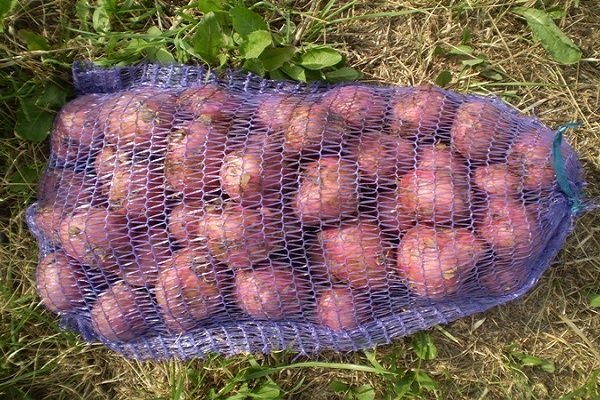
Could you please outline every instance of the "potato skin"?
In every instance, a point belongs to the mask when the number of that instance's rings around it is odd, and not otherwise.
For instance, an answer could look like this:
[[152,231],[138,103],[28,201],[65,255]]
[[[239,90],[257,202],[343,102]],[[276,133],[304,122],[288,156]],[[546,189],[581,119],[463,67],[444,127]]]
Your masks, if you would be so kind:
[[[547,128],[531,128],[523,132],[516,138],[509,151],[507,163],[510,169],[523,179],[523,188],[528,191],[540,194],[551,189],[554,183],[556,175],[553,163],[553,144],[555,133],[551,130]],[[563,141],[560,151],[567,169],[570,167],[570,163],[577,159],[572,149]]]
[[415,167],[415,160],[416,156],[414,142],[403,138],[394,136],[381,132],[366,132],[349,145],[349,153],[356,158],[361,178],[367,182],[376,183],[379,185],[388,185],[394,182],[400,177]]
[[423,225],[418,225],[407,232],[402,239],[398,248],[397,263],[399,274],[407,283],[412,292],[418,296],[435,299],[440,298],[454,294],[472,273],[477,263],[488,254],[488,249],[485,243],[469,230],[464,228],[454,229],[443,229],[430,227]]
[[131,288],[123,282],[118,282],[112,286],[100,295],[91,310],[91,325],[96,334],[108,341],[128,341],[140,336],[147,332],[150,328],[149,320],[153,317],[153,307],[150,296],[146,290],[139,288]]
[[242,99],[226,89],[214,84],[206,84],[206,85],[191,87],[180,92],[177,98],[177,106],[178,114],[185,119],[190,118],[207,124],[220,129],[222,132],[227,130],[231,121],[242,103]]
[[515,117],[510,114],[501,111],[497,106],[486,99],[473,99],[460,105],[450,132],[453,149],[457,151],[475,165],[479,165],[497,162],[503,162],[506,158],[506,152],[512,140],[513,125],[515,124]]
[[160,309],[163,320],[168,329],[174,333],[183,333],[192,328],[200,321],[207,319],[223,309],[224,301],[220,289],[221,281],[225,277],[217,273],[206,248],[195,247],[184,249],[176,253],[169,265],[162,269],[158,277],[156,287],[154,291],[157,303]]
[[307,164],[301,178],[299,187],[293,198],[293,207],[295,213],[304,225],[313,226],[322,223],[332,222],[353,216],[357,213],[359,200],[358,195],[358,173],[356,164],[350,161],[345,160],[338,156],[326,156]]
[[339,227],[325,229],[318,234],[319,243],[324,251],[324,262],[331,275],[355,288],[381,289],[388,287],[392,261],[392,246],[388,243],[381,239],[382,234],[375,221],[365,220],[351,221]]
[[168,218],[168,228],[171,239],[181,245],[188,246],[194,242],[199,240],[198,232],[199,232],[198,222],[203,218],[204,212],[204,205],[199,202],[187,202],[183,201],[175,204],[170,210]]
[[521,195],[523,191],[523,186],[522,179],[517,175],[511,169],[507,164],[492,164],[488,166],[481,166],[476,168],[473,173],[472,178],[475,185],[490,196],[494,196],[503,198],[518,199]]
[[318,323],[336,332],[352,330],[368,320],[372,312],[372,307],[366,292],[360,293],[346,286],[335,286],[321,292],[317,299],[315,318]]
[[291,117],[294,112],[295,108],[304,102],[304,98],[296,95],[276,94],[268,94],[252,99],[252,103],[256,104],[255,121],[258,126],[264,128],[274,133],[285,131],[289,125]]
[[397,187],[392,190],[381,191],[377,196],[376,201],[376,218],[379,224],[382,234],[393,240],[399,239],[404,233],[415,225],[415,215],[408,212],[404,207],[401,201],[401,196]]
[[196,120],[183,123],[175,128],[168,137],[168,145],[165,163],[165,176],[167,187],[176,193],[182,194],[185,199],[200,201],[219,190],[220,186],[219,173],[224,155],[227,136],[221,131],[210,126],[200,120]]
[[385,97],[377,92],[374,88],[366,86],[347,85],[349,86],[339,86],[328,90],[321,99],[321,103],[337,114],[341,116],[350,127],[361,129],[364,127],[382,125],[383,118],[387,108],[387,103]]
[[76,210],[71,214],[66,215],[60,223],[59,232],[60,243],[66,254],[85,265],[113,269],[116,264],[116,256],[130,254],[132,250],[128,236],[127,219],[104,208],[93,207],[91,208],[81,208]]
[[86,301],[93,297],[93,289],[89,282],[82,266],[74,260],[68,258],[66,254],[59,249],[43,257],[39,262],[36,273],[36,278],[37,292],[46,308],[55,313],[72,312],[86,306]]
[[445,168],[423,169],[417,168],[402,177],[398,184],[398,194],[402,208],[407,211],[408,215],[420,222],[451,226],[456,224],[467,223],[470,216],[469,208],[470,198],[468,183],[464,180],[456,178],[451,170]]
[[492,265],[487,265],[478,272],[478,282],[482,290],[486,295],[501,296],[509,294],[514,292],[524,284],[530,271],[526,267],[524,262],[504,263],[501,259]]
[[161,88],[146,87],[116,93],[106,98],[99,111],[99,122],[98,127],[104,132],[106,141],[120,149],[148,155],[164,152],[167,136],[174,119],[177,98],[173,92]]
[[390,126],[391,132],[402,137],[410,137],[417,138],[421,141],[431,139],[435,136],[449,129],[454,117],[454,113],[458,104],[447,96],[442,90],[432,85],[423,85],[401,90],[394,94],[391,99]]
[[332,152],[336,153],[340,151],[340,147],[345,137],[346,125],[343,119],[323,105],[318,103],[303,102],[295,107],[290,117],[288,125],[284,133],[283,144],[283,151],[288,157],[297,158],[303,156],[318,156],[324,153]]
[[247,268],[256,263],[267,259],[271,252],[284,247],[285,243],[283,229],[281,225],[260,210],[247,208],[234,204],[228,204],[220,210],[216,209],[208,209],[198,223],[198,233],[200,237],[206,238],[211,255],[234,270]]
[[541,241],[541,235],[540,228],[536,219],[523,204],[514,200],[501,198],[489,198],[487,204],[487,208],[476,222],[476,228],[479,235],[486,240],[499,258],[518,261],[526,258],[536,251]]
[[303,283],[288,266],[275,264],[271,266],[263,266],[250,270],[241,270],[236,272],[235,279],[235,294],[238,304],[243,311],[252,317],[257,318],[275,320],[292,319],[302,317],[304,303],[307,296],[307,282]]

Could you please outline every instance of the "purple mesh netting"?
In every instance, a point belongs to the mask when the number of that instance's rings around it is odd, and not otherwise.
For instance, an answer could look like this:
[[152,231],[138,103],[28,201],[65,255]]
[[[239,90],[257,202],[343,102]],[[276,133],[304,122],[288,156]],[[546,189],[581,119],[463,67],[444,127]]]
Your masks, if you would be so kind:
[[[218,75],[196,66],[141,66],[107,69],[76,63],[72,71],[79,96],[64,107],[53,126],[51,159],[38,189],[39,201],[27,210],[27,223],[41,246],[36,288],[46,307],[61,315],[61,327],[77,332],[87,341],[99,341],[125,356],[138,359],[192,358],[214,353],[227,355],[288,349],[305,355],[325,350],[344,352],[368,348],[517,299],[533,288],[563,246],[577,216],[572,200],[559,189],[551,159],[553,132],[534,117],[521,115],[497,98],[460,94],[430,86],[390,87],[361,84],[311,85],[272,81],[234,71]],[[572,192],[579,196],[584,186],[580,164],[573,149],[565,143],[560,147]]]

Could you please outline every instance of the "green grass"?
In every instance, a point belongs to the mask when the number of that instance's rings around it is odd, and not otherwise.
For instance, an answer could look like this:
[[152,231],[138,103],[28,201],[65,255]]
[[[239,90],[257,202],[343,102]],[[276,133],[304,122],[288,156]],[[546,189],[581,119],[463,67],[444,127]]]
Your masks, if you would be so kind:
[[[85,344],[78,336],[59,329],[57,317],[41,307],[35,291],[36,245],[24,222],[25,208],[35,200],[36,184],[48,158],[47,135],[55,113],[73,94],[70,71],[73,61],[84,59],[106,66],[127,65],[144,61],[198,63],[214,69],[243,68],[275,79],[320,80],[336,81],[354,79],[397,85],[431,82],[462,92],[494,93],[525,113],[533,112],[547,125],[555,127],[569,121],[582,121],[584,126],[569,133],[569,140],[580,153],[589,183],[588,194],[596,199],[600,194],[600,96],[599,49],[592,33],[600,30],[595,1],[526,2],[517,0],[436,2],[428,1],[282,1],[238,2],[213,0],[183,1],[54,0],[47,2],[26,1],[1,3],[0,18],[4,32],[0,40],[0,324],[0,398],[39,399],[277,399],[281,398],[306,399],[599,399],[600,350],[598,297],[600,284],[600,218],[596,212],[583,215],[560,256],[535,289],[520,300],[468,318],[364,352],[341,354],[328,352],[309,358],[286,352],[230,357],[212,356],[205,360],[150,362],[129,361],[97,344]],[[523,11],[525,5],[533,5],[536,11]],[[561,43],[567,57],[561,58]]]

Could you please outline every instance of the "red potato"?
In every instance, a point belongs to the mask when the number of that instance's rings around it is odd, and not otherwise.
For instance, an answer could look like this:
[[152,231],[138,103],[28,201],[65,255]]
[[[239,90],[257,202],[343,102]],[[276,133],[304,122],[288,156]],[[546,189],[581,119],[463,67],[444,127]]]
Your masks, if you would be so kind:
[[298,318],[302,317],[304,303],[308,297],[308,283],[296,277],[292,269],[284,265],[276,265],[270,266],[263,266],[250,270],[241,270],[236,272],[235,279],[235,294],[238,304],[243,311],[254,318],[264,318],[272,320],[278,320]]
[[172,249],[166,229],[158,226],[144,226],[140,227],[131,228],[129,232],[131,239],[132,252],[119,258],[118,263],[118,276],[131,286],[140,286],[151,287],[155,285],[159,271],[172,260]]
[[188,115],[192,116],[194,120],[198,120],[214,127],[222,127],[225,129],[236,114],[242,102],[242,98],[236,95],[232,92],[215,84],[207,84],[200,86],[187,88],[178,94],[177,103],[178,110],[184,117]]
[[522,204],[514,200],[502,198],[490,198],[487,203],[487,208],[484,213],[477,222],[476,227],[479,235],[488,242],[498,257],[502,259],[518,260],[522,260],[528,257],[536,251],[541,241],[541,234],[538,222],[532,214],[528,212],[527,208]]
[[96,265],[101,268],[113,269],[116,264],[116,257],[123,255],[130,254],[132,250],[128,236],[127,219],[123,216],[119,215],[104,208],[93,207],[76,209],[73,213],[65,215],[59,226],[59,236],[60,242],[66,254],[84,264],[90,266]]
[[168,230],[173,240],[183,245],[188,245],[199,239],[198,226],[198,222],[204,218],[204,207],[202,203],[198,202],[181,202],[174,206],[170,211],[168,219]]
[[367,220],[360,220],[347,223],[338,228],[325,229],[318,234],[319,243],[324,251],[324,263],[332,276],[356,288],[380,289],[388,287],[392,261],[392,245],[381,239],[382,233],[375,222]]
[[475,169],[473,173],[473,181],[477,187],[484,191],[490,196],[496,196],[504,198],[518,199],[522,195],[523,185],[522,179],[506,164],[493,164],[488,166],[481,166]]
[[346,125],[343,119],[323,105],[318,103],[313,103],[305,102],[296,106],[289,120],[289,124],[284,132],[283,147],[284,153],[289,156],[297,157],[303,155],[320,155],[325,152],[339,152],[342,141],[346,132]]
[[170,265],[162,269],[158,278],[155,290],[156,300],[166,326],[172,333],[184,333],[195,326],[198,322],[214,316],[224,308],[224,301],[220,289],[224,276],[217,273],[215,268],[206,249],[196,248],[186,248],[175,255]]
[[108,142],[122,150],[156,154],[164,151],[168,134],[174,121],[175,108],[177,96],[171,91],[153,87],[145,87],[112,94],[100,107],[98,127],[105,133],[105,137]]
[[349,126],[360,128],[379,123],[381,126],[387,107],[387,103],[385,98],[372,87],[351,85],[352,86],[342,86],[330,89],[322,96],[321,103],[340,116],[347,122]]
[[109,184],[117,168],[130,167],[133,162],[132,153],[124,150],[119,150],[116,146],[106,144],[98,154],[94,162],[94,166],[98,181],[104,185]]
[[391,98],[391,119],[390,126],[392,133],[405,137],[429,138],[434,136],[441,131],[448,129],[452,123],[454,113],[458,105],[456,102],[448,97],[443,90],[431,85],[424,85],[399,91]]
[[510,264],[490,265],[478,272],[478,283],[485,294],[495,296],[501,296],[513,293],[525,283],[530,271],[525,266],[523,262],[517,262]]
[[164,216],[166,209],[166,197],[164,177],[162,163],[155,161],[149,161],[147,162],[135,162],[128,165],[126,164],[117,165],[112,175],[110,183],[104,187],[108,198],[108,202],[110,209],[122,215],[124,215],[132,219],[151,219]]
[[467,222],[470,216],[469,206],[470,202],[470,194],[467,182],[463,179],[455,178],[452,171],[444,168],[428,169],[417,168],[402,177],[398,185],[398,195],[402,209],[412,218],[420,222],[431,223],[442,225],[452,225]]
[[76,98],[67,103],[60,111],[55,118],[50,139],[52,153],[65,163],[70,163],[85,160],[96,151],[99,147],[103,137],[103,131],[97,128],[99,109],[102,105],[104,97],[98,94],[87,94]]
[[105,340],[114,342],[121,341],[129,341],[142,335],[150,329],[150,321],[153,317],[153,305],[149,294],[144,288],[134,288],[130,287],[123,282],[119,282],[112,286],[100,295],[91,310],[91,325],[96,334]]
[[409,213],[402,205],[400,194],[397,188],[393,191],[382,191],[377,197],[376,203],[377,211],[377,219],[382,233],[392,239],[397,239],[415,225],[415,217],[414,213]]
[[341,331],[352,330],[368,320],[373,312],[371,303],[366,292],[359,293],[349,287],[341,286],[335,286],[320,293],[317,300],[316,315],[315,319],[320,324],[334,331]]
[[398,178],[414,168],[416,155],[415,152],[414,142],[398,137],[393,136],[380,132],[365,132],[360,138],[349,146],[349,152],[355,156],[358,164],[360,176],[367,181],[385,185],[391,182],[395,182]]
[[468,169],[467,162],[460,154],[453,152],[449,146],[441,142],[437,142],[434,144],[423,144],[418,147],[417,160],[417,169],[445,169],[451,171],[453,176],[457,179],[460,179],[466,182],[468,175]]
[[419,225],[409,230],[402,239],[398,248],[397,263],[399,274],[407,283],[412,292],[419,296],[430,298],[440,298],[454,294],[473,272],[475,265],[488,254],[488,249],[484,242],[469,230],[464,228],[454,229],[442,229]]
[[280,132],[284,131],[289,125],[293,113],[296,107],[300,105],[304,101],[303,97],[297,95],[273,94],[268,93],[252,101],[257,103],[255,116],[256,124],[271,131]]
[[301,177],[299,189],[294,193],[293,202],[294,211],[302,223],[309,226],[329,222],[336,221],[356,215],[359,203],[357,165],[338,156],[325,156],[307,165]]
[[72,312],[86,305],[86,300],[93,296],[93,290],[81,265],[75,261],[68,258],[64,252],[57,250],[41,259],[38,265],[36,273],[36,278],[37,292],[46,308],[55,313]]
[[220,172],[221,189],[232,199],[246,207],[267,206],[281,203],[285,191],[293,182],[293,171],[286,163],[281,152],[273,147],[264,147],[250,143],[242,150],[236,150],[228,153],[223,160]]
[[[521,133],[515,140],[509,151],[507,164],[512,171],[522,177],[523,189],[538,193],[550,190],[555,180],[556,174],[554,169],[553,154],[553,143],[555,134],[552,130],[545,128],[532,128]],[[561,148],[561,154],[566,166],[571,161],[575,161],[576,157],[572,149],[563,141]]]
[[253,264],[267,259],[270,253],[285,246],[284,235],[282,225],[277,221],[267,217],[263,211],[242,207],[238,205],[226,205],[222,210],[208,209],[197,224],[199,237],[206,238],[211,255],[234,270],[248,268]]
[[165,162],[165,178],[168,187],[175,192],[183,194],[184,198],[192,200],[202,200],[208,195],[217,191],[220,187],[219,174],[225,152],[225,147],[227,140],[227,136],[219,130],[215,129],[201,121],[190,121],[179,126],[169,135],[168,147]]
[[515,116],[501,109],[487,99],[474,99],[460,105],[450,132],[453,149],[457,151],[474,164],[486,164],[496,162],[503,162],[506,158],[506,152],[513,138],[513,128],[516,122]]

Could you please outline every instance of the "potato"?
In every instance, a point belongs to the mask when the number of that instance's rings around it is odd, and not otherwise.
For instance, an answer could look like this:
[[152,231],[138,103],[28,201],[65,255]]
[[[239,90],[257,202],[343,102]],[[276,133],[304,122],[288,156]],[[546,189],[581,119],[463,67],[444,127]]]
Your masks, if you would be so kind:
[[376,200],[376,217],[382,233],[393,240],[397,239],[415,225],[415,217],[414,213],[409,213],[402,205],[400,194],[398,189],[391,191],[389,190],[379,193]]
[[167,186],[176,193],[183,194],[184,198],[192,200],[203,200],[207,195],[215,193],[220,188],[219,173],[225,152],[225,146],[227,139],[226,135],[201,121],[193,121],[180,124],[169,136],[167,153],[165,163],[165,175]]
[[403,137],[416,137],[420,139],[426,139],[431,138],[440,133],[449,129],[453,119],[453,115],[458,105],[456,101],[448,97],[443,90],[431,85],[423,85],[411,88],[405,88],[398,91],[392,96],[391,103],[391,115],[390,128],[393,134],[397,134]]
[[127,283],[132,286],[143,286],[150,287],[154,286],[159,272],[172,258],[172,253],[171,246],[167,232],[165,228],[154,225],[146,226],[130,227],[129,235],[131,239],[132,252],[119,258],[118,263],[118,275]]
[[478,272],[478,282],[483,292],[488,295],[497,296],[501,296],[513,293],[525,284],[530,270],[526,267],[524,262],[516,262],[508,264],[496,262],[495,264],[487,265]]
[[412,292],[416,295],[433,299],[445,297],[456,293],[462,284],[472,275],[476,264],[488,254],[488,249],[484,242],[472,232],[466,228],[452,229],[443,229],[430,227],[423,225],[418,225],[407,232],[403,237],[398,248],[397,263],[399,274],[407,283]]
[[284,153],[290,157],[296,157],[310,155],[320,155],[324,153],[335,152],[339,152],[341,144],[344,138],[346,130],[346,124],[340,116],[331,111],[324,105],[317,103],[303,102],[295,107],[289,120],[289,124],[284,132],[283,147]]
[[283,248],[285,244],[283,229],[280,223],[269,218],[262,211],[243,207],[233,204],[228,204],[221,210],[208,208],[198,223],[198,236],[206,238],[211,255],[233,269],[248,268],[253,264],[267,259],[272,251]]
[[266,128],[270,131],[279,132],[283,132],[289,125],[293,113],[296,107],[304,101],[303,97],[297,95],[283,94],[275,94],[269,93],[258,97],[257,99],[252,99],[252,103],[257,103],[256,107],[255,120],[257,125],[261,127]]
[[37,292],[46,308],[55,313],[74,312],[79,309],[86,306],[86,301],[93,297],[93,289],[88,281],[83,267],[75,261],[68,258],[66,254],[59,249],[43,257],[39,262],[36,273],[36,278]]
[[152,219],[164,216],[166,209],[166,198],[164,176],[162,166],[160,162],[151,161],[147,162],[138,162],[128,165],[121,164],[116,167],[109,185],[104,187],[107,192],[108,202],[110,209],[120,214],[125,215],[132,219]]
[[516,118],[508,112],[502,110],[488,99],[480,98],[474,98],[460,105],[450,132],[453,149],[457,151],[476,165],[486,164],[496,162],[503,162],[506,158],[506,152],[513,138],[513,128],[516,123]]
[[172,239],[182,245],[189,245],[194,241],[198,241],[198,221],[202,220],[204,213],[204,207],[202,203],[198,202],[179,202],[170,210],[168,220],[168,229]]
[[[553,153],[553,144],[555,133],[551,130],[547,128],[531,128],[521,133],[515,140],[509,151],[507,165],[516,174],[522,178],[523,189],[533,192],[538,193],[550,190],[554,184],[556,175],[554,168]],[[576,161],[577,158],[570,146],[563,142],[561,148],[561,155],[566,165],[569,169],[569,161]]]
[[256,143],[250,143],[242,149],[229,152],[223,160],[220,172],[221,188],[231,199],[246,207],[266,206],[280,204],[286,191],[290,190],[290,186],[293,182],[293,171],[286,163],[281,152],[272,146],[264,146],[260,141]]
[[521,177],[517,176],[511,168],[506,164],[493,164],[488,166],[481,166],[475,169],[473,173],[473,181],[475,185],[490,196],[496,196],[506,198],[518,199],[522,195],[523,187],[523,183]]
[[332,276],[356,288],[380,289],[388,287],[392,261],[392,246],[382,239],[382,233],[375,221],[365,220],[351,221],[338,227],[325,229],[318,234],[319,243],[324,251],[324,263]]
[[174,333],[184,333],[195,326],[198,322],[212,317],[224,308],[224,300],[220,291],[220,285],[219,281],[224,279],[223,273],[218,275],[206,249],[194,248],[187,248],[177,253],[170,264],[161,270],[154,293],[163,319],[168,329]]
[[541,234],[538,222],[535,218],[526,208],[523,204],[515,200],[500,198],[490,198],[487,203],[487,208],[483,214],[478,216],[476,227],[479,235],[488,242],[498,257],[517,261],[522,260],[530,256],[537,251],[541,241]]
[[382,185],[387,185],[396,181],[398,178],[414,168],[416,155],[415,153],[414,142],[399,137],[395,137],[381,132],[366,132],[349,145],[349,153],[355,156],[357,161],[360,175],[364,180]]
[[179,114],[185,118],[191,117],[195,120],[203,122],[225,133],[231,121],[242,103],[242,98],[224,88],[214,84],[206,84],[206,85],[190,87],[182,91],[177,98],[177,105]]
[[50,139],[52,153],[56,156],[63,162],[67,164],[75,163],[79,161],[86,161],[89,156],[94,154],[99,149],[103,136],[103,132],[97,126],[97,120],[99,113],[99,109],[102,105],[104,97],[98,94],[85,94],[70,101],[61,109],[55,118]]
[[387,108],[386,99],[373,88],[366,86],[348,85],[350,86],[339,86],[328,90],[321,99],[321,103],[340,116],[346,121],[349,126],[360,129],[372,126],[382,125],[385,112]]
[[420,144],[418,148],[417,157],[417,169],[437,169],[442,168],[451,171],[453,176],[457,179],[466,181],[468,177],[468,171],[467,162],[460,154],[453,152],[449,146],[441,142],[437,142],[433,144]]
[[346,286],[333,286],[319,294],[317,301],[316,314],[315,318],[318,323],[334,331],[342,331],[353,330],[370,318],[373,312],[369,297],[367,292],[358,292]]
[[96,265],[101,268],[113,268],[116,264],[115,256],[130,254],[132,250],[129,242],[127,224],[127,219],[123,216],[119,215],[104,208],[92,207],[76,209],[72,214],[67,214],[60,223],[59,230],[60,243],[67,255],[88,266]]
[[308,282],[304,282],[295,275],[292,269],[284,265],[276,265],[270,266],[260,266],[252,270],[238,270],[235,275],[235,294],[237,302],[241,309],[251,317],[272,320],[294,319],[303,318],[303,307],[308,297]]
[[300,186],[293,196],[293,207],[295,213],[304,225],[311,226],[352,217],[357,214],[359,202],[357,165],[338,156],[326,156],[307,164],[300,178]]
[[121,150],[133,151],[144,154],[153,155],[164,152],[166,141],[174,119],[176,99],[175,94],[168,90],[152,87],[145,87],[119,92],[112,95],[100,106],[98,127],[104,132],[107,142],[116,146]]
[[91,310],[91,324],[92,328],[103,340],[116,342],[119,341],[128,341],[135,339],[144,334],[150,329],[150,321],[154,318],[153,313],[153,307],[150,296],[146,290],[142,288],[134,288],[130,287],[123,282],[119,282],[112,286],[100,295]]
[[109,184],[112,179],[117,168],[121,169],[125,167],[126,168],[131,166],[133,162],[133,153],[125,150],[119,150],[116,146],[108,144],[101,149],[94,162],[94,166],[98,181],[105,185]]
[[398,185],[398,195],[402,209],[404,209],[410,217],[420,222],[431,223],[449,226],[468,222],[470,215],[469,207],[470,203],[470,194],[467,182],[463,179],[455,179],[453,172],[446,168],[424,169],[417,168],[402,177]]
[[59,227],[64,216],[70,213],[77,207],[85,205],[98,205],[107,200],[97,188],[98,184],[96,177],[67,169],[52,169],[45,172],[38,186],[38,201],[34,216],[36,227],[45,239],[55,244],[59,242]]

